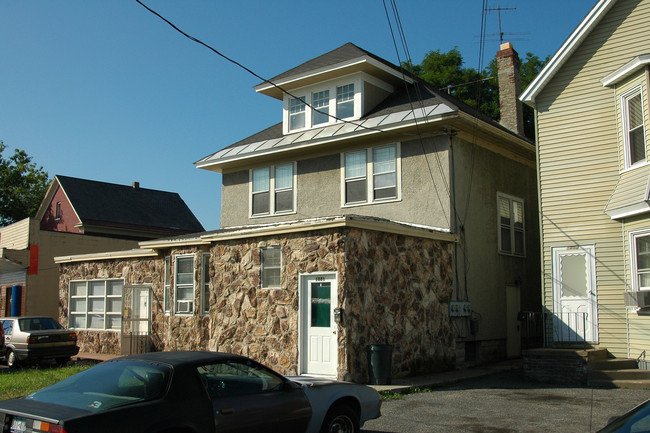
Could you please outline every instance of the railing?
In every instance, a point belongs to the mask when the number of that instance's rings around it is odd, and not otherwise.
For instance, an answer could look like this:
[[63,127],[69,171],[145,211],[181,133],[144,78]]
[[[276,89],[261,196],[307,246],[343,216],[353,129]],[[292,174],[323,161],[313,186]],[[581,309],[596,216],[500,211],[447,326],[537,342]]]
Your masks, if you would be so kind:
[[588,338],[588,313],[572,312],[567,313],[553,313],[553,342],[563,344],[570,343],[584,346],[588,345],[587,336]]
[[529,349],[542,347],[544,342],[544,328],[545,316],[542,312],[520,311],[517,318],[520,323],[522,349]]

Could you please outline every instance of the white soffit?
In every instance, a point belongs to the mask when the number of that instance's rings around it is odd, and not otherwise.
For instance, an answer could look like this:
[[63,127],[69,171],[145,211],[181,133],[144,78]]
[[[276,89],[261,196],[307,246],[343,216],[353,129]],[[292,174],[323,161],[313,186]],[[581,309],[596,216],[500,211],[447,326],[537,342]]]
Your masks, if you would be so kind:
[[602,79],[601,78],[601,83],[606,87],[610,86],[617,83],[626,78],[637,71],[637,70],[650,64],[650,54],[644,54],[634,58],[634,59],[613,72]]

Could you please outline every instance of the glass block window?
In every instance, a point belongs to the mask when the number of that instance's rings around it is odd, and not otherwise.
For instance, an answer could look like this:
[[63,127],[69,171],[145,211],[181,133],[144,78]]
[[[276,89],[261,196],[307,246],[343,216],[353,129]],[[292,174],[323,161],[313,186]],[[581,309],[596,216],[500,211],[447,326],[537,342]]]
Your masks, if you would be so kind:
[[69,327],[77,329],[121,330],[122,302],[122,297],[124,285],[123,280],[86,280],[84,281],[74,281],[70,283],[69,304]]

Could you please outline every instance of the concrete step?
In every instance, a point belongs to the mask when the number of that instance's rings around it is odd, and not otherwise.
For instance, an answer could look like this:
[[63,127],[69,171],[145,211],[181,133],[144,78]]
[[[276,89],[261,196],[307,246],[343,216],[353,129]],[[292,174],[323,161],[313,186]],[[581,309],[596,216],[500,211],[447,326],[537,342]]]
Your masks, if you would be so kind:
[[589,385],[596,388],[614,388],[633,389],[637,389],[650,390],[650,381],[646,380],[590,380]]
[[612,370],[633,369],[637,369],[638,367],[637,361],[635,359],[623,358],[614,358],[610,359],[605,359],[592,361],[588,361],[588,370]]
[[623,369],[619,370],[589,370],[588,374],[589,380],[610,380],[614,381],[619,380],[647,380],[650,384],[650,371],[646,370],[630,369]]

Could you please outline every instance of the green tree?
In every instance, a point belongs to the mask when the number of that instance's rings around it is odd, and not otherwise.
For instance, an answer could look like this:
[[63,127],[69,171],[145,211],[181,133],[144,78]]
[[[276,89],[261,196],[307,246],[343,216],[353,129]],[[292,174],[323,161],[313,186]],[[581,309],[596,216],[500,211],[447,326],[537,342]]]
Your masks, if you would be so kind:
[[2,155],[7,146],[0,140],[0,226],[4,226],[28,217],[34,216],[43,199],[49,183],[48,173],[32,162],[32,158],[23,150],[15,149],[14,154],[7,158]]
[[[405,69],[432,85],[436,89],[440,91],[446,91],[468,105],[476,109],[495,120],[499,120],[499,98],[497,72],[497,65],[495,57],[481,72],[474,68],[467,68],[463,66],[463,59],[459,49],[455,48],[445,53],[438,50],[428,52],[420,64],[415,64],[408,62],[401,64]],[[521,62],[520,69],[522,89],[526,88],[548,61],[548,57],[544,60],[528,52]],[[524,106],[524,128],[526,136],[533,138],[534,131],[533,120],[533,112],[530,107]]]

